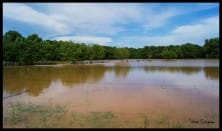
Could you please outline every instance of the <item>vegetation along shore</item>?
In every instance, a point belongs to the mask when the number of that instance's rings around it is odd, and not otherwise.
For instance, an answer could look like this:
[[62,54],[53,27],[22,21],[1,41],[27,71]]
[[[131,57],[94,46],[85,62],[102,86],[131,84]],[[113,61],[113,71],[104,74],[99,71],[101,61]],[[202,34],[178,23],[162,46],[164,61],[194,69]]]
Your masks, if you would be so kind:
[[117,47],[105,46],[97,44],[73,43],[75,42],[69,41],[43,40],[36,34],[32,34],[24,38],[19,32],[10,30],[4,34],[3,39],[3,65],[22,65],[45,64],[55,64],[67,62],[74,63],[78,61],[89,60],[116,59],[170,59],[207,58],[219,58],[219,38],[213,38],[205,40],[205,45],[201,46],[197,44],[189,43],[178,45],[174,45],[162,46],[145,46],[141,48]]

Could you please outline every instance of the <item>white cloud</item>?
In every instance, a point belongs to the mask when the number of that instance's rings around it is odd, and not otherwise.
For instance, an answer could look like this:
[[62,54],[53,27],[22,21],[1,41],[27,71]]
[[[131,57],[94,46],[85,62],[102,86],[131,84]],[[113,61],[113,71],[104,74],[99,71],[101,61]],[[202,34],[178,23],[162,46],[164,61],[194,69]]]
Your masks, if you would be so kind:
[[23,22],[31,24],[34,24],[49,28],[50,29],[57,32],[63,32],[66,30],[68,30],[67,26],[62,23],[61,23],[57,21],[51,17],[43,13],[39,12],[24,4],[9,3],[5,4],[4,2],[3,7],[3,17],[9,18],[12,19]]
[[123,4],[125,5],[119,4],[104,4],[98,3],[100,4],[94,3],[89,4],[87,3],[74,3],[70,4],[64,4],[54,5],[48,6],[48,11],[50,15],[54,18],[63,22],[70,26],[77,35],[92,35],[99,34],[112,35],[124,30],[124,28],[117,24],[126,24],[126,23],[139,20],[141,18],[140,13],[141,13],[138,6],[130,4]]
[[[3,3],[3,16],[7,18],[13,19],[19,21],[25,22],[30,24],[34,24],[43,26],[55,31],[55,30],[62,33],[74,33],[78,35],[92,35],[99,34],[112,35],[124,30],[124,28],[117,24],[125,24],[129,22],[133,22],[137,21],[141,18],[141,14],[139,6],[137,6],[141,4],[127,4],[111,3],[107,4],[95,3],[74,3],[56,4],[58,3],[39,4],[37,3],[42,10],[38,11],[25,4],[7,3]],[[54,33],[56,32],[51,32]]]
[[[202,20],[198,23],[187,25],[185,25],[178,27],[172,31],[170,36],[173,37],[174,37],[178,40],[176,41],[185,41],[185,40],[193,42],[197,42],[202,41],[200,40],[204,38],[214,37],[218,37],[219,35],[219,16],[215,16],[213,17],[212,17],[205,19]],[[203,44],[202,42],[201,44]]]
[[204,10],[205,10],[220,6],[218,5],[220,4],[210,3],[181,3],[183,4],[174,3],[174,6],[167,6],[167,5],[165,2],[164,4],[156,5],[157,6],[152,6],[152,9],[150,10],[146,10],[144,15],[142,16],[147,16],[145,19],[144,24],[144,28],[148,30],[157,28],[162,27],[168,24],[169,21],[176,16],[187,14]]
[[148,16],[145,20],[144,25],[145,29],[149,30],[152,29],[161,27],[167,24],[170,19],[175,16],[179,14],[179,11],[178,10],[170,9],[169,10],[159,11],[151,10],[153,11],[149,12],[147,16]]
[[118,3],[108,3],[110,4],[102,3],[62,3],[58,4],[56,3],[40,4],[36,4],[43,8],[44,8],[44,12],[38,11],[25,4],[5,3],[3,5],[3,16],[9,18],[28,23],[40,25],[44,26],[56,31],[70,33],[74,32],[78,35],[106,34],[110,35],[115,34],[124,30],[124,27],[120,26],[122,24],[127,24],[132,22],[136,22],[138,24],[142,24],[147,29],[157,28],[166,25],[169,20],[170,19],[175,16],[184,13],[206,9],[211,8],[215,6],[215,4],[207,4],[204,6],[197,6],[197,8],[190,8],[188,11],[187,8],[191,6],[183,6],[179,5],[181,8],[169,6],[169,7],[163,5],[155,4],[144,4],[138,3],[130,3],[126,4]]
[[99,44],[104,45],[108,43],[112,42],[112,39],[108,37],[104,37],[88,36],[62,36],[60,37],[53,38],[56,40],[69,41],[71,41],[81,43],[95,44]]
[[187,42],[191,42],[196,44],[203,45],[205,39],[215,37],[219,37],[219,16],[216,16],[212,17],[208,17],[210,18],[200,20],[198,23],[187,25],[183,25],[178,27],[174,29],[166,35],[160,36],[141,36],[125,37],[121,38],[116,42],[119,43],[126,44],[124,45],[130,44],[135,46],[136,47],[142,47],[146,45],[160,45],[179,44],[183,44]]
[[[156,29],[167,25],[173,17],[188,13],[209,9],[217,6],[220,4],[196,4],[192,3],[188,4],[175,4],[175,6],[164,4],[148,3],[150,4],[138,3],[107,3],[58,3],[46,3],[42,4],[36,3],[35,8],[27,4],[5,3],[3,5],[3,17],[12,19],[30,24],[42,26],[42,29],[52,33],[45,37],[54,37],[55,35],[62,36],[57,38],[69,40],[81,41],[90,43],[94,42],[103,44],[112,43],[111,35],[116,35],[121,32],[126,32],[130,30],[134,30],[132,26],[124,26],[134,24],[136,29],[141,28],[141,32],[146,32],[152,29]],[[197,43],[202,42],[205,38],[219,35],[219,16],[203,20],[198,23],[180,26],[170,32],[166,35],[160,36],[152,36],[126,37],[118,39],[117,42],[122,43],[141,43],[142,45],[151,44],[176,44],[186,42],[193,42]],[[71,34],[74,36],[64,36],[67,34]],[[108,37],[99,37],[101,36],[110,36]],[[150,35],[153,32],[149,32]]]

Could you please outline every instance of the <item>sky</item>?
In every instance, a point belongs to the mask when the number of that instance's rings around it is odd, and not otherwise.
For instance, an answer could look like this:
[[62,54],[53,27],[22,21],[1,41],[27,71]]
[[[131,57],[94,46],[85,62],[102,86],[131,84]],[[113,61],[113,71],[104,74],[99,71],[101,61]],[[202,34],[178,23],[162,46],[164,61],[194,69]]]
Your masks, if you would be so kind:
[[109,46],[143,48],[141,47],[154,45],[155,46],[180,45],[189,42],[203,46],[205,39],[219,37],[219,3],[3,3],[3,34],[11,29],[19,32],[25,37],[32,34],[38,34],[43,39],[71,41],[75,42],[91,44],[97,44]]

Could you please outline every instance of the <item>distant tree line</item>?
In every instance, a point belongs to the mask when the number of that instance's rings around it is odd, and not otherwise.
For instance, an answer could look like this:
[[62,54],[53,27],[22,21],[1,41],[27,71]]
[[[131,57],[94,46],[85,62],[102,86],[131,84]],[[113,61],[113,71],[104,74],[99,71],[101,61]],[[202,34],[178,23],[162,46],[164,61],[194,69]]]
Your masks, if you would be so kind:
[[159,58],[167,59],[171,59],[202,58],[219,58],[219,38],[213,38],[205,40],[205,44],[202,46],[196,45],[198,44],[187,43],[180,45],[158,46],[145,46],[142,48],[115,47],[108,46],[104,46],[96,44],[75,43],[70,41],[43,40],[36,34],[31,34],[25,38],[19,33],[15,31],[10,30],[4,34],[3,39],[3,61],[8,62],[17,62],[22,65],[27,65],[34,64],[34,62],[43,61],[72,61],[72,62],[84,60],[90,60],[113,59],[161,59]]

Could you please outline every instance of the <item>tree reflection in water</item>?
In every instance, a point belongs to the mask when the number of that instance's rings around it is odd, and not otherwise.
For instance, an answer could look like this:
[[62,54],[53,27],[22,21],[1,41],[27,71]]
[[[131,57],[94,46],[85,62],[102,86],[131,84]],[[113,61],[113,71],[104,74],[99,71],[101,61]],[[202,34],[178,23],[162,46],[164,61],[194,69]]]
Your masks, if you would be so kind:
[[[42,90],[49,87],[52,81],[61,80],[62,84],[67,87],[73,87],[80,84],[87,83],[94,83],[98,82],[103,79],[106,71],[114,72],[117,78],[122,78],[128,76],[130,71],[131,71],[137,68],[131,68],[128,62],[123,62],[118,62],[113,66],[110,67],[102,65],[70,65],[58,67],[42,66],[29,66],[7,67],[3,67],[3,89],[9,93],[16,93],[21,92],[25,90],[29,90],[30,95],[34,96],[38,96]],[[219,79],[219,67],[169,67],[147,66],[145,67],[137,67],[142,69],[147,72],[170,72],[175,73],[179,72],[188,75],[197,73],[203,70],[206,78],[208,79],[217,80]]]
[[5,90],[10,93],[15,93],[20,92],[24,90],[28,90],[30,91],[30,95],[37,96],[44,88],[48,88],[51,82],[55,80],[61,80],[64,85],[68,87],[72,87],[79,84],[88,82],[89,83],[94,83],[98,81],[104,77],[104,75],[106,68],[103,66],[93,66],[79,65],[75,65],[73,66],[51,67],[40,67],[30,66],[12,67],[8,67],[3,69],[3,84],[4,90]]

